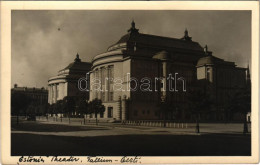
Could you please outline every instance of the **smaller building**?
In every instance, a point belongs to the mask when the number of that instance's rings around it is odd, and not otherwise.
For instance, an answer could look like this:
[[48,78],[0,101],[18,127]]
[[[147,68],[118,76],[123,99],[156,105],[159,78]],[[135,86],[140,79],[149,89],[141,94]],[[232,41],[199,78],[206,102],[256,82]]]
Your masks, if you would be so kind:
[[15,83],[14,88],[11,89],[11,94],[18,93],[23,94],[27,96],[32,100],[32,102],[40,104],[40,105],[45,104],[47,103],[48,99],[48,90],[43,87],[41,88],[34,88],[36,87],[31,88],[27,87],[18,87],[17,83],[16,85]]
[[86,77],[86,75],[91,69],[91,63],[86,62],[82,62],[80,58],[79,59],[79,54],[77,54],[75,60],[74,58],[74,62],[71,63],[66,67],[58,72],[58,76],[52,77],[48,80],[48,89],[49,93],[48,98],[48,102],[49,104],[53,104],[67,96],[71,96],[74,97],[83,95],[84,98],[85,96],[87,100],[89,96],[89,92],[83,92],[78,89],[78,80],[83,77]]

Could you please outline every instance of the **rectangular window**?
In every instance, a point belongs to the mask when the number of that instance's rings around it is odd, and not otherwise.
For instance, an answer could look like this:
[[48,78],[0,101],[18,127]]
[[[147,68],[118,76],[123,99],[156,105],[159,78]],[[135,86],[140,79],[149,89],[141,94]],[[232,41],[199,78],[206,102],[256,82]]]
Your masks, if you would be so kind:
[[207,68],[207,79],[210,80],[210,68]]
[[113,116],[113,107],[108,107],[108,118],[112,118]]
[[114,76],[114,66],[112,65],[110,66],[108,66],[108,81],[109,79],[108,84],[108,93],[109,91],[108,95],[109,93],[108,100],[109,101],[113,101],[113,84],[114,78],[113,80]]
[[138,115],[138,111],[136,109],[134,112],[134,116],[137,116]]
[[105,92],[101,92],[101,99],[103,103],[105,100]]
[[[100,79],[101,83],[101,89],[104,90],[105,90],[105,73],[106,71],[104,67],[102,67],[100,71],[101,71],[101,81]],[[103,99],[102,96],[100,97]],[[105,100],[101,100],[103,101]]]
[[[114,75],[114,66],[109,66],[108,68],[108,72],[109,84],[113,84],[113,83],[114,79],[113,81]],[[110,92],[112,90],[111,88]]]
[[114,78],[114,66],[112,65],[110,66],[109,67],[109,78]]
[[109,92],[109,101],[113,101],[113,92]]
[[[98,78],[98,70],[97,68],[94,72],[94,74],[95,80],[98,80],[99,76]],[[98,91],[96,90],[94,90],[95,96],[95,98],[98,98]],[[98,81],[94,81],[96,82],[94,83],[98,82]]]
[[103,118],[104,116],[104,112],[101,112],[100,114],[100,118]]

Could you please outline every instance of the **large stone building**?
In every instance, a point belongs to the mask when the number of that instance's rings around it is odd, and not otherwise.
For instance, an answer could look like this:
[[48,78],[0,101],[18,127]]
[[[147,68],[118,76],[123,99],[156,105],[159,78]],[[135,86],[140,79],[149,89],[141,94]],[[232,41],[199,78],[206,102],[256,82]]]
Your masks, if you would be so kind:
[[34,101],[33,102],[38,104],[39,105],[47,104],[48,102],[48,90],[46,90],[43,86],[42,88],[28,87],[20,87],[16,84],[15,83],[14,88],[11,89],[11,94],[13,94],[17,93],[22,94],[26,96],[32,100],[30,101]]
[[88,73],[91,69],[91,63],[86,62],[82,62],[77,53],[75,60],[74,58],[74,62],[71,63],[66,67],[58,72],[58,76],[52,77],[48,80],[48,102],[49,104],[53,104],[67,96],[71,96],[74,97],[78,96],[83,95],[88,99],[90,93],[82,92],[78,89],[78,80],[83,77],[85,77],[87,72]]
[[[216,106],[211,109],[212,112],[210,118],[214,120],[224,120],[221,105],[228,100],[228,95],[233,95],[237,92],[246,89],[246,68],[240,68],[236,66],[234,62],[229,62],[213,56],[206,46],[205,48],[201,47],[199,43],[193,41],[186,29],[183,37],[179,39],[151,35],[139,33],[133,21],[131,27],[126,34],[121,37],[118,42],[109,47],[106,52],[98,55],[93,58],[90,79],[92,83],[100,79],[100,88],[95,85],[91,85],[90,92],[90,101],[96,98],[101,99],[106,109],[104,114],[99,114],[97,118],[103,118],[111,120],[157,120],[162,119],[162,114],[158,105],[164,101],[172,102],[179,109],[178,118],[183,119],[189,118],[188,113],[184,113],[187,108],[187,96],[190,90],[197,88],[196,84],[197,80],[202,80],[206,82],[207,90],[210,91],[211,96],[214,100]],[[166,118],[172,118],[173,114],[169,114]]]

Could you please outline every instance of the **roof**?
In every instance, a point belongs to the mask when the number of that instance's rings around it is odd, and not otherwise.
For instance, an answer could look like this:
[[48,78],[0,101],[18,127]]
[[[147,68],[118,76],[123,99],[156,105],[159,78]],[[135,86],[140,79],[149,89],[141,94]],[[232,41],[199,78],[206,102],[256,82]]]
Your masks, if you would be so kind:
[[28,87],[15,87],[11,89],[13,90],[11,91],[21,91],[36,92],[47,92],[47,90],[46,89],[42,87],[42,88]]
[[186,40],[173,38],[158,36],[146,34],[138,33],[133,33],[135,34],[128,33],[121,37],[119,41],[115,44],[110,47],[122,43],[130,42],[134,42],[137,44],[147,45],[151,46],[162,47],[171,47],[181,49],[185,49],[199,51],[203,51],[203,49],[197,42]]
[[66,69],[73,70],[89,70],[91,67],[91,63],[85,62],[72,62],[74,63],[70,63],[68,66],[61,70],[61,71],[64,70],[68,70]]
[[197,63],[197,66],[210,65],[216,65],[220,64],[231,65],[235,65],[234,62],[232,62],[224,61],[224,60],[211,55],[208,55],[208,56],[200,58]]
[[164,51],[162,51],[153,56],[154,59],[157,59],[164,60],[169,58],[169,56],[168,52]]
[[73,70],[86,71],[91,70],[91,63],[86,62],[82,62],[81,59],[80,59],[78,54],[77,53],[75,60],[74,58],[74,62],[70,63],[68,66],[58,72],[60,72],[66,70]]
[[126,43],[129,39],[130,37],[130,33],[127,34],[122,36],[118,42],[115,44]]

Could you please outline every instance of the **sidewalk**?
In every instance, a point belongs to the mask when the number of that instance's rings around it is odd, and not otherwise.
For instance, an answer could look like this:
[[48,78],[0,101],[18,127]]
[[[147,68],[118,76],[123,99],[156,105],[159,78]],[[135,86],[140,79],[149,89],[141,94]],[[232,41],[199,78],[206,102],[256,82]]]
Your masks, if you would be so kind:
[[[12,124],[11,139],[12,147],[11,151],[13,155],[71,155],[83,156],[86,155],[109,155],[107,156],[120,155],[171,156],[224,156],[238,156],[240,155],[247,156],[251,154],[251,139],[250,134],[244,136],[242,133],[242,124],[201,124],[201,133],[196,135],[194,127],[188,127],[187,129],[169,128],[152,127],[136,126],[122,125],[119,123],[99,123],[98,127],[94,123],[83,125],[78,122],[73,123],[48,121],[29,121],[23,120],[17,125],[14,121]],[[212,132],[206,132],[210,130]]]
[[[60,124],[74,126],[80,126],[108,128],[111,129],[119,129],[140,131],[144,133],[148,133],[149,132],[153,134],[154,133],[161,133],[180,134],[187,134],[198,135],[195,131],[195,123],[189,123],[186,128],[185,126],[182,128],[156,127],[149,126],[131,125],[127,125],[119,123],[98,123],[98,125],[95,124],[97,123],[90,123],[86,122],[84,125],[83,119],[75,121],[75,119],[71,119],[71,120],[70,124],[65,118],[61,121],[59,118],[58,121],[56,121],[43,119],[41,120],[37,119],[37,122],[39,122],[43,124],[45,123],[52,124]],[[242,134],[243,132],[243,123],[226,123],[228,124],[222,123],[200,123],[200,134],[206,134],[210,133],[217,134]],[[248,124],[248,129],[251,134],[251,126],[252,125]]]

